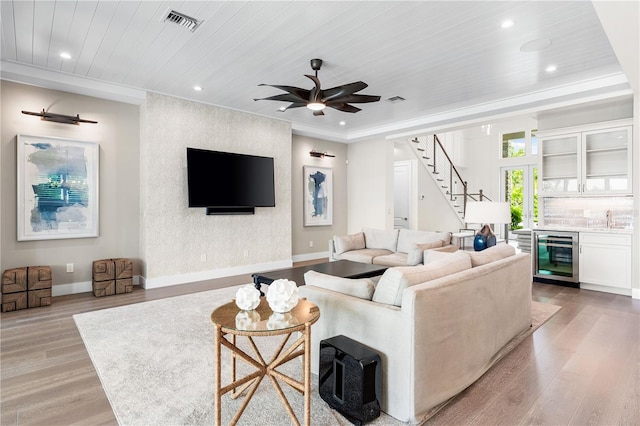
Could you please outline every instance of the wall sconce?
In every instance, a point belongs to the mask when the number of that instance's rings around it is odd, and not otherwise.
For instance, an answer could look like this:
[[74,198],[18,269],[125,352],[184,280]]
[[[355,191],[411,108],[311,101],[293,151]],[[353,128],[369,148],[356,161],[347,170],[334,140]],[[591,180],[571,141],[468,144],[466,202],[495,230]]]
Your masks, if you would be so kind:
[[313,150],[309,153],[311,157],[321,158],[328,157],[335,157],[335,155],[328,154],[327,152],[318,152],[314,150]]
[[66,124],[72,124],[77,125],[80,123],[88,123],[97,124],[97,121],[87,120],[79,118],[79,114],[75,116],[71,116],[60,114],[56,114],[47,112],[46,113],[44,109],[39,113],[27,111],[22,111],[23,114],[32,115],[41,117],[41,120],[54,122]]

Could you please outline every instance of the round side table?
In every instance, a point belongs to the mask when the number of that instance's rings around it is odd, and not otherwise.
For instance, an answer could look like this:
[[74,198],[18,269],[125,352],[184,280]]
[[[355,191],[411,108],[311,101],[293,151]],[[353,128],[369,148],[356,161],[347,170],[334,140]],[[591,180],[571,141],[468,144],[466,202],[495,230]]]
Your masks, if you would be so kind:
[[[235,425],[264,377],[268,376],[294,425],[300,424],[277,380],[281,380],[304,395],[304,425],[310,425],[310,357],[311,327],[320,317],[319,307],[302,298],[294,309],[285,314],[274,313],[270,308],[265,297],[262,297],[259,305],[254,311],[241,311],[233,301],[214,310],[210,316],[215,329],[214,337],[215,375],[214,393],[215,413],[215,425],[221,425],[221,396],[231,391],[231,398],[235,399],[248,389],[248,393],[232,420],[230,424]],[[284,336],[282,342],[268,364],[253,341],[254,337],[268,337],[270,336]],[[274,369],[301,356],[303,357],[303,383]],[[221,346],[228,348],[232,355],[232,372],[231,383],[223,387],[221,377]],[[254,367],[256,371],[236,380],[236,358],[240,358]],[[236,346],[236,336],[246,336],[254,352],[253,358]],[[301,336],[285,350],[286,343],[293,332],[300,332]]]

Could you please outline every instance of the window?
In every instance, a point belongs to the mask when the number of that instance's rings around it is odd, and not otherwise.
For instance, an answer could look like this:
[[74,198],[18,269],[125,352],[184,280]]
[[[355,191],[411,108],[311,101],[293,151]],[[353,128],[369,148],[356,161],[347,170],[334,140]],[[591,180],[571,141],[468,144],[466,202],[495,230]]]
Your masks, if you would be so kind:
[[525,130],[520,132],[503,134],[502,139],[502,158],[522,157],[526,155],[526,151],[525,149],[527,140]]

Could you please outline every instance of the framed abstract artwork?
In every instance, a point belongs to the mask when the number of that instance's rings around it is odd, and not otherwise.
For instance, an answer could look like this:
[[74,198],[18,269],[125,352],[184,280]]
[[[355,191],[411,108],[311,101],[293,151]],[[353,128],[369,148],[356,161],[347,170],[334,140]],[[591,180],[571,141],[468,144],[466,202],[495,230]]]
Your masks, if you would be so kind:
[[98,196],[99,186],[99,143],[47,137],[22,135],[17,135],[17,241],[97,237],[99,230],[98,224],[99,202]]
[[304,226],[327,226],[333,224],[333,174],[331,168],[311,166],[304,166],[303,194],[304,198]]

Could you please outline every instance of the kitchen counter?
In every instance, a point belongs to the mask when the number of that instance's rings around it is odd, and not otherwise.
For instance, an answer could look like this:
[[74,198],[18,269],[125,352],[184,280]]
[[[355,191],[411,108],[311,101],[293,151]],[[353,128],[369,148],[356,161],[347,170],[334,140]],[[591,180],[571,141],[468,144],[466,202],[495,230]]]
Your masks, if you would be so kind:
[[610,228],[588,228],[565,226],[543,226],[534,230],[539,231],[557,231],[580,232],[608,233],[623,234],[632,235],[634,229]]

